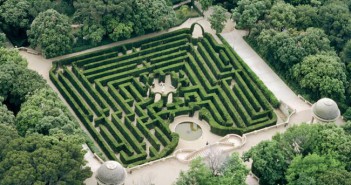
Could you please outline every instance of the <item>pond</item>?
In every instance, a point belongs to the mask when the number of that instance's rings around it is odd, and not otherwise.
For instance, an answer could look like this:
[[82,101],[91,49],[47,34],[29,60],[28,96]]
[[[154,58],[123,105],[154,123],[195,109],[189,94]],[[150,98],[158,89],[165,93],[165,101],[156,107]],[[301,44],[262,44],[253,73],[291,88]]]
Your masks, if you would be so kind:
[[202,130],[200,126],[193,122],[183,122],[179,124],[178,124],[175,129],[175,132],[179,134],[180,138],[181,138],[188,141],[192,141],[197,139],[201,137],[202,133]]

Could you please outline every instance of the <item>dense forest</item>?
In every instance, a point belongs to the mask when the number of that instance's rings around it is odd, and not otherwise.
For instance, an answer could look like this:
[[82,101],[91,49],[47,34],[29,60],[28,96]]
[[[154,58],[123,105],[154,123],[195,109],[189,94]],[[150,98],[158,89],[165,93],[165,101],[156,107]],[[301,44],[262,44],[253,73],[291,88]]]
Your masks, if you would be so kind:
[[288,129],[285,133],[275,135],[271,141],[263,141],[244,154],[243,158],[247,161],[252,159],[252,170],[260,179],[260,184],[269,185],[283,184],[294,185],[351,185],[351,122],[347,122],[342,128],[331,123],[325,124],[303,124],[299,126],[295,126]]
[[249,30],[248,41],[286,81],[291,87],[308,99],[312,101],[316,101],[322,97],[330,97],[337,101],[342,112],[347,112],[346,117],[351,113],[350,106],[351,101],[350,97],[351,91],[349,78],[351,70],[351,14],[350,12],[351,4],[350,0],[269,0],[241,0],[237,2],[237,6],[233,11],[233,18],[236,22],[237,28],[245,29]]
[[25,182],[28,184],[80,184],[87,178],[91,176],[90,168],[82,168],[85,164],[83,157],[84,155],[81,146],[85,141],[85,137],[76,120],[72,117],[67,108],[52,89],[48,86],[43,78],[37,73],[28,69],[26,60],[22,58],[16,50],[0,47],[0,152],[0,184],[21,184]]
[[34,48],[42,51],[45,56],[49,58],[70,52],[72,48],[83,47],[83,50],[88,45],[94,46],[124,39],[151,32],[167,29],[175,25],[188,16],[192,16],[189,9],[184,8],[176,13],[171,4],[179,1],[161,0],[78,0],[0,0],[0,26],[15,46],[25,46],[29,45]]

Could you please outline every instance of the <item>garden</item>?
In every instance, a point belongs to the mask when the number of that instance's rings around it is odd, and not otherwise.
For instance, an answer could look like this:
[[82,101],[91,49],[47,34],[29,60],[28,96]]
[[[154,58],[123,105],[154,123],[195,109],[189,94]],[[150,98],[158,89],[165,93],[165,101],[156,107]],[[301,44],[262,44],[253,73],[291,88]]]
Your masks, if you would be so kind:
[[[223,44],[219,44],[212,35],[203,32],[203,37],[193,38],[192,34],[195,26],[166,33],[153,37],[101,50],[64,59],[54,62],[53,67],[50,72],[50,78],[104,153],[109,159],[119,161],[126,166],[133,166],[164,157],[172,153],[177,146],[179,139],[178,134],[171,132],[168,126],[176,116],[186,115],[193,116],[195,112],[199,111],[199,118],[208,122],[214,134],[223,135],[234,133],[239,135],[272,125],[276,124],[277,118],[273,107],[279,107],[279,102],[231,48],[226,41],[219,36]],[[155,80],[164,81],[167,77],[171,77],[171,83],[176,91],[167,93],[154,92],[151,90]],[[161,95],[160,100],[154,100],[157,94]],[[168,96],[172,97],[170,102]]]

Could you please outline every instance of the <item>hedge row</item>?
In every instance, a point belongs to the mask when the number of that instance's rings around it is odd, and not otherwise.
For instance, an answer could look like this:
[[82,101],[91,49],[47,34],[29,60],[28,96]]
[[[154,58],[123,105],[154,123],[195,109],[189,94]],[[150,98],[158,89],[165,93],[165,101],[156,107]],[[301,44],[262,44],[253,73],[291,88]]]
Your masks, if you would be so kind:
[[86,70],[102,66],[104,65],[113,64],[113,63],[125,60],[134,58],[140,56],[143,58],[145,57],[141,55],[145,55],[162,50],[168,49],[185,45],[188,43],[188,39],[184,38],[186,39],[183,39],[160,45],[150,48],[136,52],[120,56],[112,58],[108,58],[104,60],[99,60],[85,65],[82,67]]
[[[177,31],[100,51],[62,60],[54,64],[56,74],[52,73],[59,83],[55,83],[56,86],[62,86],[60,91],[65,97],[89,131],[109,158],[117,158],[114,152],[119,153],[119,158],[123,164],[134,165],[157,159],[171,153],[177,145],[179,136],[170,132],[169,125],[177,115],[186,115],[193,116],[196,111],[200,111],[200,119],[205,119],[210,125],[212,132],[221,135],[232,133],[240,134],[270,125],[275,124],[277,118],[269,104],[262,89],[259,84],[246,69],[244,64],[237,57],[228,44],[218,44],[211,35],[205,33],[204,38],[196,39],[191,38],[189,28]],[[172,85],[177,88],[173,95],[173,103],[167,104],[168,95],[161,95],[161,101],[155,102],[156,93],[150,91],[150,86],[156,77],[160,81],[164,81],[167,75],[171,76]],[[152,146],[146,146],[148,142]],[[71,68],[64,65],[71,65]]]
[[64,73],[63,73],[72,84],[73,86],[79,93],[87,103],[91,109],[95,112],[95,114],[99,117],[103,115],[108,116],[109,114],[109,108],[106,108],[102,110],[102,106],[101,108],[92,97],[88,91],[86,91],[82,84],[79,81],[71,71],[67,70],[67,68],[64,68]]
[[[280,102],[275,96],[264,84],[258,77],[249,67],[234,50],[231,49],[232,56],[233,54],[237,60],[241,63],[243,67],[247,72],[252,79],[254,81],[255,81],[258,87],[262,92],[267,99],[268,99],[270,103],[274,108],[278,108],[280,104]],[[219,34],[217,34],[217,35],[225,46],[227,46],[224,48],[231,48],[231,47],[225,39]]]
[[93,125],[91,123],[92,119],[92,115],[85,115],[85,114],[79,106],[74,100],[63,85],[55,75],[52,70],[49,73],[50,78],[52,82],[53,82],[60,92],[64,97],[78,117],[90,134],[99,145],[105,154],[108,158],[114,160],[119,161],[109,146],[106,142],[97,131]]
[[[118,53],[118,51],[123,47],[121,46],[117,46],[106,49],[103,49],[75,56],[69,58],[63,59],[56,61],[57,64],[61,65],[65,65],[70,64],[73,62],[82,60],[93,57],[110,53]],[[140,45],[153,41],[162,39],[176,35],[185,33],[189,33],[190,35],[190,30],[186,28],[182,29],[162,34],[157,36],[144,39],[141,40],[136,42],[126,44],[127,48],[139,47]],[[79,67],[81,66],[78,61],[77,64]]]

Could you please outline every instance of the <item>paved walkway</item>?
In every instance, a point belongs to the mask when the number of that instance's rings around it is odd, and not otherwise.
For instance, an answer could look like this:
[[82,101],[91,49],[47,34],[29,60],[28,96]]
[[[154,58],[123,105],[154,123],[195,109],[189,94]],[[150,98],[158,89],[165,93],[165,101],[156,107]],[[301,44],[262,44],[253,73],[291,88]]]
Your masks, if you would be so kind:
[[233,29],[231,32],[221,34],[228,42],[234,49],[239,55],[249,66],[264,83],[274,94],[277,98],[284,102],[291,107],[293,107],[298,112],[310,109],[310,106],[297,97],[297,96],[271,68],[265,62],[249,45],[243,38],[247,33],[246,31]]

